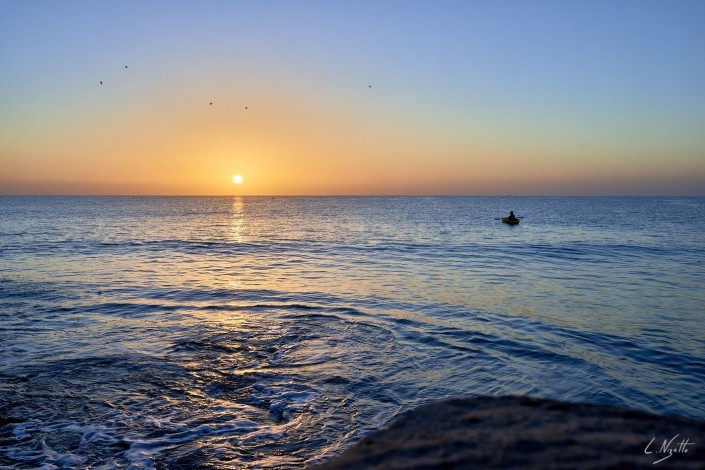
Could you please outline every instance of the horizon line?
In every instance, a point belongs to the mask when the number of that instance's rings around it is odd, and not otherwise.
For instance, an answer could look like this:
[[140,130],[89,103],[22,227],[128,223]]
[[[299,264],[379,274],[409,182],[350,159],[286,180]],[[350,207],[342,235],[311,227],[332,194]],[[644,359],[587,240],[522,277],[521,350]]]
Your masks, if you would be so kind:
[[410,198],[471,197],[495,197],[499,198],[514,197],[565,197],[586,198],[637,197],[641,198],[650,197],[658,198],[665,197],[692,198],[701,198],[705,195],[651,194],[566,194],[520,194],[516,195],[478,194],[219,194],[104,194],[0,194],[0,197],[104,197],[109,198],[116,197],[162,197],[166,198],[185,197],[202,197],[206,198],[229,197],[292,197],[335,197],[339,198],[346,197],[352,198],[356,197],[401,198],[405,197]]

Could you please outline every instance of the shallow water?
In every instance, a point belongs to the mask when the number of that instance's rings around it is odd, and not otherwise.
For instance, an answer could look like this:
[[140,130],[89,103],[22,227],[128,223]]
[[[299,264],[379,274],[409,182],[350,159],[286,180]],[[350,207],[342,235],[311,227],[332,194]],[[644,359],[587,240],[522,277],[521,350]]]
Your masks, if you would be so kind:
[[[520,394],[621,406],[705,419],[705,280],[705,198],[282,198],[271,197],[176,198],[2,197],[0,207],[0,416],[16,420],[0,428],[0,464],[12,467],[181,468],[300,467],[334,455],[400,413],[418,405],[449,396]],[[512,210],[523,218],[518,226],[507,226],[496,219]]]

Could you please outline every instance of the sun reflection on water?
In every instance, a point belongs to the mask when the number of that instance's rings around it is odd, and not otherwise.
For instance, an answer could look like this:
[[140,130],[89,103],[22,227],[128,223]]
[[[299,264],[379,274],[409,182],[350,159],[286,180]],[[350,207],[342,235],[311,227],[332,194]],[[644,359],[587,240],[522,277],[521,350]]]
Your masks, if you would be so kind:
[[231,241],[239,242],[240,243],[245,242],[246,237],[245,236],[246,225],[245,218],[245,204],[244,199],[240,196],[234,196],[231,208],[230,238]]

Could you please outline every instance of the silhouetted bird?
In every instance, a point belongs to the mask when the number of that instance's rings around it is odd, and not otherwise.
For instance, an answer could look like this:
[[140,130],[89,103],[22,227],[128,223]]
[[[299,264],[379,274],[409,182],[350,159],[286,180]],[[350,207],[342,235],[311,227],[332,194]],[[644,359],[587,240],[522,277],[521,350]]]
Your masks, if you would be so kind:
[[214,103],[210,102],[210,106],[211,105]]
[[368,88],[371,88],[372,86],[373,85],[369,85]]
[[102,81],[99,82],[102,86],[103,82]]
[[129,67],[127,66],[123,67],[126,69]]

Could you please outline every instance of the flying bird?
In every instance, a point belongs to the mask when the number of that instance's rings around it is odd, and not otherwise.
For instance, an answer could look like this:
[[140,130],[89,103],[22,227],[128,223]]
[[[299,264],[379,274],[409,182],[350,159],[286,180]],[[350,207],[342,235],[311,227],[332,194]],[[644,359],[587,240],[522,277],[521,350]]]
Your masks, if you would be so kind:
[[101,86],[103,83],[102,81],[99,82]]
[[127,69],[129,67],[127,65],[123,68]]

